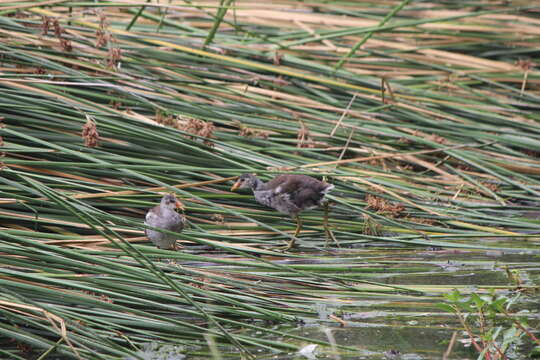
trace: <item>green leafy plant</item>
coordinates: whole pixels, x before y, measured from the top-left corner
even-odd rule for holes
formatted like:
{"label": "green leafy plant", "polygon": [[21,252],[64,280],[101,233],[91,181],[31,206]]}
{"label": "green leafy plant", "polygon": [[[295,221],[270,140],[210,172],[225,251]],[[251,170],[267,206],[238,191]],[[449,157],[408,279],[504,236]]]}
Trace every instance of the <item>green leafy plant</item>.
{"label": "green leafy plant", "polygon": [[454,313],[458,318],[464,329],[466,337],[463,342],[472,345],[479,354],[478,359],[492,360],[509,359],[516,350],[523,342],[523,338],[528,336],[533,341],[540,345],[538,340],[528,328],[526,318],[516,313],[511,313],[510,308],[517,303],[522,294],[517,292],[510,296],[497,294],[493,291],[488,295],[474,293],[467,295],[455,290],[445,296],[447,302],[439,305],[442,309]]}

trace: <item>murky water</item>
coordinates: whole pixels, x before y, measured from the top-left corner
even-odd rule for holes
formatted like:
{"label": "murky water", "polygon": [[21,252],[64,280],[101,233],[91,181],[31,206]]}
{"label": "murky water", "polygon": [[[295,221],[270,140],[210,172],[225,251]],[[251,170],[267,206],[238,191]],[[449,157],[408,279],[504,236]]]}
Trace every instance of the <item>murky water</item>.
{"label": "murky water", "polygon": [[[388,266],[385,270],[371,273],[362,279],[404,286],[416,286],[426,292],[424,296],[394,297],[390,295],[364,295],[349,298],[352,302],[345,306],[334,307],[334,313],[346,322],[343,326],[335,322],[315,323],[293,330],[295,334],[316,338],[355,348],[356,352],[344,352],[339,355],[329,353],[321,354],[316,358],[341,359],[440,359],[447,350],[454,332],[459,333],[448,359],[476,359],[478,355],[467,343],[460,324],[456,317],[436,307],[436,303],[443,302],[442,296],[450,288],[456,287],[463,293],[477,292],[486,294],[492,287],[501,293],[511,293],[515,284],[508,278],[507,271],[518,270],[524,286],[538,286],[540,282],[540,259],[538,255],[471,250],[450,250],[428,251],[420,249],[412,251],[386,251],[384,256],[377,255],[376,262],[369,259],[375,251],[369,250],[356,254],[348,252],[346,259]],[[527,318],[531,328],[536,329],[540,324],[540,302],[532,290],[529,295],[522,297],[521,302],[514,307],[515,311],[525,309],[529,311]],[[514,359],[528,359],[530,344],[527,340],[515,355]],[[325,311],[332,311],[332,304]],[[392,269],[400,269],[396,274]],[[303,358],[293,356],[289,358]]]}
{"label": "murky water", "polygon": [[[436,305],[445,301],[444,295],[457,288],[462,294],[488,294],[492,291],[512,297],[517,291],[516,278],[520,281],[521,299],[511,308],[512,312],[523,311],[532,330],[540,327],[540,302],[538,298],[540,279],[540,251],[445,249],[421,247],[414,248],[384,244],[359,248],[329,249],[316,255],[307,248],[294,251],[295,255],[309,254],[309,258],[267,257],[269,261],[341,279],[348,284],[360,287],[364,290],[360,292],[329,289],[294,289],[307,295],[319,295],[323,300],[314,304],[312,308],[319,316],[305,318],[302,325],[294,326],[279,324],[272,325],[272,329],[312,340],[302,340],[258,334],[268,340],[285,342],[304,348],[304,354],[292,353],[272,354],[260,349],[254,349],[257,359],[332,359],[351,360],[355,359],[420,360],[442,359],[444,353],[448,352],[448,360],[477,359],[478,354],[470,345],[459,321],[455,315],[442,310]],[[529,238],[521,240],[500,238],[478,240],[486,244],[514,249],[530,247],[540,239]],[[524,337],[523,343],[513,350],[509,359],[529,359],[529,353],[532,347],[528,338]],[[364,284],[365,280],[408,288],[418,292],[394,292]],[[210,268],[234,270],[230,265],[204,264]],[[231,353],[222,353],[223,358],[238,358],[239,354],[232,349]],[[314,346],[315,339],[334,345],[332,347]],[[208,359],[210,355],[198,354],[187,358]],[[272,275],[273,271],[264,268],[260,274]],[[255,335],[246,330],[240,333]],[[449,349],[454,334],[453,346]],[[513,280],[508,274],[515,274]],[[199,263],[191,266],[201,267]]]}
{"label": "murky water", "polygon": [[[337,346],[335,351],[317,346],[310,349],[309,342],[293,341],[298,346],[308,346],[306,356],[295,353],[284,355],[260,354],[259,359],[310,359],[340,359],[344,360],[355,359],[441,359],[445,352],[449,351],[448,359],[476,359],[478,355],[468,344],[457,317],[438,308],[436,304],[444,302],[443,295],[455,288],[466,294],[473,292],[486,293],[493,289],[502,294],[512,294],[516,285],[508,276],[508,271],[517,270],[524,287],[534,287],[540,285],[540,258],[538,254],[499,251],[407,249],[403,248],[390,249],[367,248],[363,249],[343,249],[321,255],[314,263],[319,264],[326,274],[341,275],[349,281],[368,280],[414,288],[423,291],[423,295],[400,295],[373,293],[335,293],[335,301],[330,300],[316,305],[320,318],[308,320],[305,325],[287,329],[288,333],[329,342]],[[512,310],[527,310],[528,325],[535,330],[540,324],[540,302],[531,289]],[[512,355],[512,359],[527,359],[532,344],[527,340]],[[331,264],[349,264],[350,271],[345,273],[333,272]],[[290,265],[308,265],[304,259],[284,259],[276,261]],[[450,352],[448,348],[454,333],[458,334]],[[499,239],[499,246],[504,246],[506,239]],[[348,350],[338,349],[339,346],[347,346]],[[276,326],[276,329],[284,330],[283,326]]]}

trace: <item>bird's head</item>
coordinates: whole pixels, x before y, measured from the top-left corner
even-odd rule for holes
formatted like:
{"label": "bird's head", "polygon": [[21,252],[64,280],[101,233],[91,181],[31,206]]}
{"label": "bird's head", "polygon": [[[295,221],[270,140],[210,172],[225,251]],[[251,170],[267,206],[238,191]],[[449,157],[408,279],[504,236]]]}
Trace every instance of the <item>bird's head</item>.
{"label": "bird's head", "polygon": [[184,210],[184,207],[182,203],[178,200],[174,194],[166,194],[162,199],[160,204],[170,209],[179,209]]}
{"label": "bird's head", "polygon": [[249,188],[253,189],[255,188],[258,181],[257,177],[255,175],[246,173],[240,176],[231,188],[231,191],[234,191],[240,188]]}

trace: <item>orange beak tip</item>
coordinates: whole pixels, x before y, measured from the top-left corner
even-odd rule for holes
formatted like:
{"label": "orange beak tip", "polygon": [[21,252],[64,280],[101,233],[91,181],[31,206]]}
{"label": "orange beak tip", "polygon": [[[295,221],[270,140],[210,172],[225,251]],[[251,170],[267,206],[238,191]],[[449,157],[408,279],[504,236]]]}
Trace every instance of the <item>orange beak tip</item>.
{"label": "orange beak tip", "polygon": [[184,207],[182,203],[178,200],[176,200],[176,208],[178,208],[182,210],[184,210]]}
{"label": "orange beak tip", "polygon": [[238,190],[239,184],[237,181],[235,184],[234,183],[230,190],[233,191],[235,191],[237,188]]}

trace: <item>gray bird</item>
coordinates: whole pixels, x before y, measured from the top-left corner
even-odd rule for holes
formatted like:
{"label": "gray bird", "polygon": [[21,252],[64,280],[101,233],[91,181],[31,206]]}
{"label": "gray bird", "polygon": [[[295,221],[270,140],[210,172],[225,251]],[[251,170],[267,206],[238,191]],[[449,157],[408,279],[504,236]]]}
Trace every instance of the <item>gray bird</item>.
{"label": "gray bird", "polygon": [[[266,183],[262,181],[253,174],[242,174],[231,188],[231,192],[239,188],[248,188],[252,189],[255,199],[259,203],[272,208],[282,213],[287,214],[296,220],[297,225],[294,237],[298,235],[302,227],[302,222],[299,217],[299,213],[304,210],[312,209],[322,205],[325,195],[335,186],[306,175],[284,174],[278,176]],[[328,236],[337,242],[328,228],[327,223],[327,206],[325,206],[325,215],[324,226]],[[287,250],[294,246],[295,239],[293,238],[283,250]]]}
{"label": "gray bird", "polygon": [[[176,198],[174,194],[167,194],[163,196],[159,205],[154,207],[147,212],[145,219],[145,225],[176,232],[180,232],[184,227],[185,220],[183,216],[175,211],[176,208],[184,209],[182,203],[178,200]],[[177,243],[176,245],[177,236],[163,233],[159,231],[149,229],[145,229],[146,236],[160,249],[168,249],[177,250]]]}

